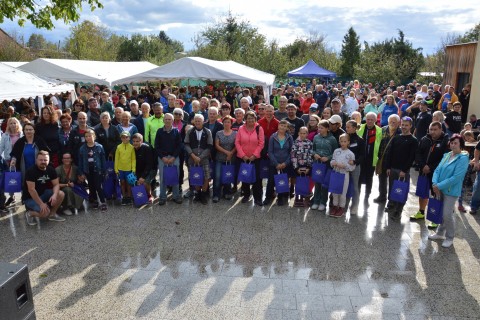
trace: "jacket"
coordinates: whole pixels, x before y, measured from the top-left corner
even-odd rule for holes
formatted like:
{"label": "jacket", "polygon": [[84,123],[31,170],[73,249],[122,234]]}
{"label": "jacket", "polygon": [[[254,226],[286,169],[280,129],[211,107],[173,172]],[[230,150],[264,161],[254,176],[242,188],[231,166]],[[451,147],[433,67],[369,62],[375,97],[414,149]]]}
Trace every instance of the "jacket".
{"label": "jacket", "polygon": [[135,149],[136,167],[135,171],[138,178],[146,178],[149,174],[152,169],[154,169],[153,163],[154,161],[153,157],[154,157],[152,148],[148,144],[144,143],[137,149]]}
{"label": "jacket", "polygon": [[185,145],[185,150],[188,156],[192,153],[199,157],[204,161],[208,161],[210,157],[211,153],[211,149],[213,148],[213,140],[211,132],[208,128],[203,127],[200,141],[197,140],[196,131],[196,127],[192,127],[186,134],[185,141],[184,139]]}
{"label": "jacket", "polygon": [[[94,172],[101,174],[106,173],[106,160],[105,153],[103,147],[99,143],[95,142],[93,149],[94,155],[93,154],[94,160]],[[83,144],[79,150],[79,157],[78,174],[80,175],[85,174],[89,174],[89,168],[87,152],[87,145]]]}
{"label": "jacket", "polygon": [[449,162],[449,159],[452,154],[452,152],[445,153],[440,163],[435,170],[433,176],[432,181],[432,185],[436,185],[442,193],[447,195],[456,197],[460,196],[462,188],[464,178],[468,168],[469,160],[468,152],[462,151],[453,161]]}
{"label": "jacket", "polygon": [[[264,136],[264,131],[262,127],[257,124],[256,125],[255,129],[251,131],[247,130],[246,125],[242,125],[239,129],[236,137],[235,144],[237,151],[237,157],[241,159],[245,156],[249,157],[254,155],[257,159],[261,157],[261,152],[263,148],[265,143]],[[258,130],[256,129],[258,125]]]}
{"label": "jacket", "polygon": [[[139,133],[142,134],[143,137],[145,137],[145,129],[146,127],[144,122],[143,117],[137,117],[137,118],[132,121],[131,121],[137,128]],[[147,122],[151,117],[151,116],[147,118]]]}
{"label": "jacket", "polygon": [[155,139],[158,129],[163,128],[164,124],[164,115],[162,114],[160,118],[156,118],[155,116],[150,117],[146,123],[145,130],[144,141],[148,142],[151,146],[155,145]]}
{"label": "jacket", "polygon": [[[12,150],[12,147],[10,135],[8,132],[6,132],[2,134],[0,142],[0,156],[1,158],[2,156],[5,161],[9,161],[11,159],[11,155],[10,154]],[[20,134],[19,139],[23,137],[23,132],[18,133]]]}
{"label": "jacket", "polygon": [[[16,160],[15,165],[16,163],[16,170],[24,172],[26,171],[25,164],[23,156],[24,149],[27,142],[25,136],[19,138],[13,147],[10,154],[11,158],[15,158]],[[43,139],[38,136],[34,136],[33,145],[35,152],[35,158],[40,150],[48,151],[50,154],[50,149]]]}
{"label": "jacket", "polygon": [[444,154],[449,151],[449,137],[443,131],[439,139],[434,141],[429,133],[421,139],[419,145],[417,149],[415,161],[419,169],[422,170],[425,165],[429,165],[431,172],[435,171],[436,168],[442,159]]}
{"label": "jacket", "polygon": [[[79,155],[79,151],[80,147],[85,143],[84,133],[80,133],[78,125],[71,130],[69,137],[68,147],[65,149],[71,152],[74,160],[77,165],[79,165],[78,160]],[[87,126],[87,129],[94,129],[91,127]]]}
{"label": "jacket", "polygon": [[103,146],[106,157],[113,157],[115,154],[116,148],[121,142],[120,134],[117,127],[110,125],[108,129],[108,138],[106,132],[102,124],[98,124],[94,129],[96,136],[96,141]]}
{"label": "jacket", "polygon": [[293,139],[291,135],[287,133],[285,135],[285,139],[284,144],[282,149],[278,137],[278,133],[274,133],[269,140],[268,155],[270,160],[270,164],[276,167],[279,163],[284,163],[288,166],[291,161],[290,157],[291,149],[293,145]]}
{"label": "jacket", "polygon": [[167,156],[171,156],[175,158],[179,156],[180,152],[183,148],[182,143],[181,134],[179,133],[177,128],[172,128],[169,133],[165,130],[165,126],[157,131],[155,142],[155,147],[156,155],[161,158]]}
{"label": "jacket", "polygon": [[354,161],[355,165],[359,165],[364,162],[365,152],[365,141],[360,137],[359,137],[357,133],[352,133],[354,134],[349,134],[350,138],[350,142],[349,149],[354,153],[355,157]]}
{"label": "jacket", "polygon": [[293,168],[296,169],[302,167],[312,167],[313,161],[313,142],[308,139],[303,140],[296,139],[293,144],[291,151],[291,160]]}
{"label": "jacket", "polygon": [[314,137],[313,142],[313,155],[317,154],[322,157],[327,157],[329,162],[331,159],[334,151],[338,146],[338,145],[337,141],[333,135],[329,132],[327,136],[324,137],[320,134],[318,134]]}
{"label": "jacket", "polygon": [[118,175],[119,170],[126,171],[131,171],[135,174],[136,166],[136,160],[135,151],[133,145],[129,143],[125,144],[126,143],[122,143],[117,146],[115,154],[114,169]]}
{"label": "jacket", "polygon": [[[376,134],[376,138],[374,144],[374,152],[373,157],[372,166],[375,167],[378,161],[378,158],[380,145],[382,138],[382,128],[379,128],[381,127],[375,125]],[[358,134],[363,140],[364,138],[365,146],[366,147],[368,142],[364,137],[364,135],[366,131],[366,124],[361,124],[360,129],[358,130]]]}
{"label": "jacket", "polygon": [[355,161],[355,157],[354,153],[350,150],[348,149],[344,150],[340,148],[338,148],[333,151],[332,159],[330,163],[332,167],[337,164],[341,164],[347,166],[344,168],[335,168],[334,170],[341,173],[346,173],[352,171],[354,171],[356,166],[354,165],[350,165],[349,163],[350,159]]}

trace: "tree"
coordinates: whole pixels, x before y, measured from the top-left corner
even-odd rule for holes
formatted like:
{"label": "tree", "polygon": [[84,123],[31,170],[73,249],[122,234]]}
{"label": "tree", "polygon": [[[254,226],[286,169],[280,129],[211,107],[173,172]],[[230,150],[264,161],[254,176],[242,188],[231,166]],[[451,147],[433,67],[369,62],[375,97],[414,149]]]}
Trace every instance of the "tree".
{"label": "tree", "polygon": [[45,49],[47,46],[47,41],[43,35],[34,33],[29,37],[29,39],[27,42],[27,46],[32,49],[37,50]]}
{"label": "tree", "polygon": [[354,67],[358,62],[360,58],[360,51],[361,47],[359,42],[359,38],[353,28],[354,27],[350,27],[344,37],[342,47],[341,54],[340,54],[342,62],[340,69],[341,75],[346,78],[352,79],[354,75]]}
{"label": "tree", "polygon": [[464,43],[479,41],[480,31],[480,23],[477,23],[473,28],[466,32],[463,36],[459,38],[459,42]]}
{"label": "tree", "polygon": [[40,6],[35,0],[2,0],[0,3],[0,23],[3,23],[5,18],[13,21],[16,17],[20,26],[24,25],[26,21],[30,21],[36,28],[44,28],[50,30],[54,28],[52,18],[55,20],[62,20],[66,23],[74,22],[78,21],[80,16],[79,11],[81,11],[83,3],[87,3],[92,11],[98,8],[103,8],[103,6],[99,0],[51,0],[47,2],[42,1]]}

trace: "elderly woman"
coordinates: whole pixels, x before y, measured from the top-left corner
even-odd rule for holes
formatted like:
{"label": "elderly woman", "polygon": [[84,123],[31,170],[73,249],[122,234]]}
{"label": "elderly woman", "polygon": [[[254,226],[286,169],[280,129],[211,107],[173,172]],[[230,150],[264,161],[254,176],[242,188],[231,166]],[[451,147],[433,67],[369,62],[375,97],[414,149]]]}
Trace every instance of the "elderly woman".
{"label": "elderly woman", "polygon": [[50,149],[50,160],[52,165],[56,168],[59,164],[59,153],[61,146],[58,136],[59,125],[58,124],[58,115],[55,110],[52,106],[46,106],[41,109],[41,116],[40,121],[36,124],[35,129],[36,134],[42,137]]}
{"label": "elderly woman", "polygon": [[[253,186],[254,203],[259,206],[263,206],[263,195],[262,180],[260,177],[260,162],[261,152],[264,146],[264,131],[262,127],[257,124],[255,112],[251,111],[248,111],[245,116],[245,124],[239,128],[235,142],[235,144],[237,151],[237,157],[245,162],[252,162],[255,166],[256,180]],[[251,184],[246,183],[242,183],[243,198],[241,203],[245,203],[250,200],[251,190]]]}
{"label": "elderly woman", "polygon": [[244,123],[245,112],[242,108],[238,108],[234,110],[235,120],[232,125],[232,130],[237,131],[238,131],[240,127],[244,125],[245,121]]}
{"label": "elderly woman", "polygon": [[445,133],[447,133],[447,129],[445,123],[445,116],[443,112],[441,111],[435,111],[432,115],[432,122],[436,121],[440,122],[442,127],[442,131]]}
{"label": "elderly woman", "polygon": [[73,163],[73,159],[70,153],[67,152],[62,155],[62,164],[56,168],[56,171],[59,179],[60,189],[65,195],[62,204],[62,206],[64,209],[63,213],[69,216],[73,214],[73,212],[78,215],[78,209],[80,209],[83,203],[83,198],[75,193],[73,190],[74,185],[78,183],[78,172],[77,167]]}
{"label": "elderly woman", "polygon": [[215,147],[217,151],[215,158],[215,174],[213,188],[213,197],[212,201],[215,203],[218,202],[221,196],[222,186],[224,193],[224,197],[228,200],[232,199],[231,190],[231,184],[221,184],[221,167],[226,161],[231,163],[235,161],[235,155],[236,151],[235,142],[237,132],[233,131],[231,127],[232,125],[233,119],[229,114],[222,118],[223,130],[218,131],[215,138]]}
{"label": "elderly woman", "polygon": [[118,129],[110,124],[110,114],[107,112],[103,112],[100,116],[101,123],[94,127],[96,138],[96,142],[103,146],[106,158],[107,161],[110,158],[114,158],[116,148],[121,142],[120,133]]}
{"label": "elderly woman", "polygon": [[188,163],[189,167],[202,165],[204,173],[204,182],[202,187],[196,187],[196,195],[193,201],[200,201],[201,203],[206,205],[208,202],[208,185],[210,177],[210,167],[209,162],[211,150],[213,147],[213,140],[211,132],[208,128],[204,127],[204,117],[200,114],[195,114],[193,121],[193,126],[186,134],[185,141],[185,149],[188,156]]}
{"label": "elderly woman", "polygon": [[[4,162],[2,165],[7,168],[10,167],[10,162],[11,158],[10,154],[12,150],[14,145],[23,135],[22,128],[18,119],[14,118],[9,118],[7,121],[7,125],[5,133],[3,133],[0,142],[0,156],[3,158]],[[10,193],[9,197],[5,203],[5,208],[15,203],[15,197],[13,193]],[[0,200],[0,208],[4,202]],[[3,197],[3,194],[0,196]]]}
{"label": "elderly woman", "polygon": [[131,137],[130,141],[132,144],[132,138],[135,133],[138,133],[138,130],[136,126],[130,122],[131,118],[131,116],[130,112],[126,111],[124,111],[121,115],[121,122],[117,127],[120,135],[123,132],[129,132]]}

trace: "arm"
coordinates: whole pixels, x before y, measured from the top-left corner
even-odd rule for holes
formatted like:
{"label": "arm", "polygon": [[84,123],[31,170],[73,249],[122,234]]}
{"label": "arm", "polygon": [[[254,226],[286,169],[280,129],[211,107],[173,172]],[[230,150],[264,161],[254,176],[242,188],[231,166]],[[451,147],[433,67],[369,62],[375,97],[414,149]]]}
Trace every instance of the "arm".
{"label": "arm", "polygon": [[468,168],[468,157],[463,157],[459,159],[458,158],[457,163],[453,175],[442,181],[435,184],[441,191],[447,190],[452,186],[456,184],[461,184],[465,176],[466,172]]}
{"label": "arm", "polygon": [[49,214],[50,210],[47,204],[42,201],[39,196],[35,188],[35,183],[34,181],[30,181],[26,181],[28,191],[33,200],[39,205],[40,209],[40,215],[43,217]]}
{"label": "arm", "polygon": [[186,132],[185,138],[184,143],[185,141],[184,147],[185,145],[185,151],[186,151],[188,156],[190,156],[192,153],[193,152],[190,146],[190,140],[189,142],[190,136],[190,132],[194,129],[190,129],[190,130]]}
{"label": "arm", "polygon": [[213,141],[212,134],[210,130],[207,130],[207,148],[204,150],[202,152],[199,157],[201,158],[199,159],[206,159],[210,156],[212,147],[213,147]]}
{"label": "arm", "polygon": [[176,158],[179,156],[180,151],[182,148],[182,141],[181,137],[180,132],[179,133],[177,129],[176,131],[177,133],[175,134],[174,141],[176,147],[174,149],[172,155],[175,159]]}
{"label": "arm", "polygon": [[265,137],[263,128],[260,125],[259,127],[259,133],[257,137],[258,143],[253,153],[253,154],[258,160],[261,156],[261,152],[264,146],[265,141]]}
{"label": "arm", "polygon": [[245,156],[245,152],[243,151],[242,144],[242,128],[240,128],[237,133],[235,141],[235,145],[237,152],[237,157],[241,159]]}
{"label": "arm", "polygon": [[119,146],[117,146],[115,154],[114,169],[115,172],[118,176],[119,170],[119,168],[118,168],[120,156]]}

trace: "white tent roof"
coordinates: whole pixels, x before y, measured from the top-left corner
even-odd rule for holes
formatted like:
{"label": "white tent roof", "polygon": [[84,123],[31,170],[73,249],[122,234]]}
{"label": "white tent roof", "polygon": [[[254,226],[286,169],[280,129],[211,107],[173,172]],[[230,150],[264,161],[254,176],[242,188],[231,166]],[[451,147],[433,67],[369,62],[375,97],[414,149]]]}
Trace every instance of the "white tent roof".
{"label": "white tent roof", "polygon": [[5,64],[12,67],[17,68],[27,63],[29,62],[23,62],[13,61],[9,62],[11,61],[2,61],[1,63]]}
{"label": "white tent roof", "polygon": [[120,62],[98,61],[60,59],[59,59],[37,59],[19,67],[22,70],[37,74],[38,75],[70,82],[77,82],[101,84],[106,85],[121,84],[126,82],[119,82],[118,79],[132,76],[158,67],[158,66],[149,62]]}
{"label": "white tent roof", "polygon": [[151,70],[128,77],[119,79],[119,83],[141,82],[139,81],[156,80],[185,79],[196,79],[226,81],[255,84],[256,85],[269,86],[273,85],[275,79],[275,75],[260,71],[233,61],[218,61],[197,57],[185,57]]}
{"label": "white tent roof", "polygon": [[44,79],[32,74],[15,68],[2,63],[0,63],[0,100],[8,100],[40,96],[45,94],[56,93],[75,90],[73,84],[68,84],[53,80]]}

